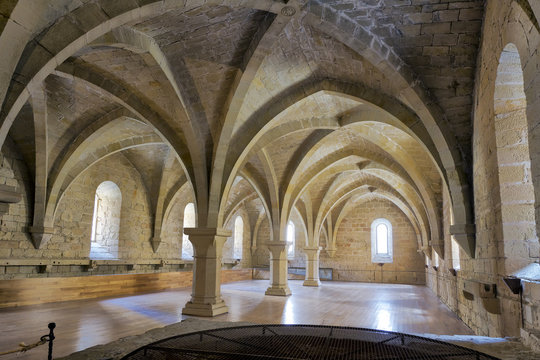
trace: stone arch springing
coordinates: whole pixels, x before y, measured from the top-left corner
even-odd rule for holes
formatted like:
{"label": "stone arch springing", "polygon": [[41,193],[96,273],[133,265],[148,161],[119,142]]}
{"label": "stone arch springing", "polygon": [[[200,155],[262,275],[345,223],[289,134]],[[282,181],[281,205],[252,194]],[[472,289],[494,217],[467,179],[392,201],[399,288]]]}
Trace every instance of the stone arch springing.
{"label": "stone arch springing", "polygon": [[534,261],[538,254],[531,254],[531,250],[537,247],[531,245],[538,242],[536,231],[534,203],[535,199],[531,173],[531,163],[529,150],[527,116],[526,112],[527,106],[521,62],[518,50],[514,44],[508,43],[500,55],[495,83],[494,100],[494,122],[496,141],[500,198],[500,212],[502,228],[502,235],[500,239],[499,250],[504,259],[504,266],[501,270],[506,274],[510,274]]}
{"label": "stone arch springing", "polygon": [[119,238],[121,215],[122,194],[118,186],[113,181],[103,181],[97,188],[95,194],[91,238],[90,259],[118,259]]}
{"label": "stone arch springing", "polygon": [[193,259],[193,246],[189,240],[189,236],[185,232],[184,228],[192,228],[196,226],[196,221],[195,208],[194,203],[190,202],[186,206],[184,210],[183,225],[182,250],[182,259],[186,259],[189,260]]}
{"label": "stone arch springing", "polygon": [[233,254],[233,258],[238,259],[242,259],[243,246],[244,236],[244,222],[242,218],[242,216],[238,215],[235,220],[234,227],[234,231],[233,238],[234,236]]}

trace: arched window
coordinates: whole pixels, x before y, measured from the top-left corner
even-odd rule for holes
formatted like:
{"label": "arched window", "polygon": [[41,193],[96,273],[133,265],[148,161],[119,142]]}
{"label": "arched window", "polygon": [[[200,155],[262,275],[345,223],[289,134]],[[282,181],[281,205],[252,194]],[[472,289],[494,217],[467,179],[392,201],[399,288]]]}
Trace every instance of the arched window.
{"label": "arched window", "polygon": [[437,267],[438,269],[439,265],[439,258],[438,253],[433,250],[433,257],[434,261],[433,262],[433,266]]}
{"label": "arched window", "polygon": [[392,230],[392,226],[390,222],[385,219],[381,218],[373,221],[371,228],[371,238],[372,258],[372,262],[377,263],[389,263],[393,262],[393,249]]}
{"label": "arched window", "polygon": [[120,189],[114,182],[109,181],[105,181],[98,186],[96,190],[92,226],[90,256],[91,259],[114,259],[118,258],[118,250],[120,223],[120,219],[122,196]]}
{"label": "arched window", "polygon": [[290,221],[287,225],[286,233],[287,251],[287,257],[290,258],[294,258],[295,252],[295,228],[294,224]]}
{"label": "arched window", "polygon": [[235,220],[234,229],[234,236],[233,255],[234,259],[241,259],[242,257],[243,245],[243,237],[244,225],[243,220],[241,216],[237,216]]}
{"label": "arched window", "polygon": [[[193,203],[188,203],[185,208],[184,211],[183,225],[183,229],[187,228],[191,228],[196,226],[195,221],[195,208]],[[191,243],[189,240],[189,236],[185,234],[184,230],[182,241],[182,258],[187,260],[193,259],[193,248]]]}

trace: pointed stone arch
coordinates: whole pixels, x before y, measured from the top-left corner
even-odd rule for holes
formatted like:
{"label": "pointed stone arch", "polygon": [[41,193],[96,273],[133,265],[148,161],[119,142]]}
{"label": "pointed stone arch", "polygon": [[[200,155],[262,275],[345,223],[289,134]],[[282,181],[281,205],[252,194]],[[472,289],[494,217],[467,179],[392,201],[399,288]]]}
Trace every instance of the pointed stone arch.
{"label": "pointed stone arch", "polygon": [[496,143],[500,201],[500,211],[502,231],[499,248],[500,254],[504,259],[503,275],[508,275],[524,267],[538,258],[538,254],[530,254],[529,249],[538,247],[538,240],[536,232],[535,209],[535,194],[532,180],[528,133],[527,110],[527,99],[525,93],[522,66],[518,49],[513,43],[508,43],[500,54],[494,92],[494,123]]}

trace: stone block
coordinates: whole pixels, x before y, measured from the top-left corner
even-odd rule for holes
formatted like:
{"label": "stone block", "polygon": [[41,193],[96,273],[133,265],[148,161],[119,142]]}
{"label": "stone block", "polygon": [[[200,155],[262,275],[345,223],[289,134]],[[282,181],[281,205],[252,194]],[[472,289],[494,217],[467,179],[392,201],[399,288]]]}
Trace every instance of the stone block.
{"label": "stone block", "polygon": [[463,9],[459,10],[459,20],[462,21],[478,20],[482,20],[484,12],[483,6],[479,8],[477,8]]}
{"label": "stone block", "polygon": [[457,21],[459,16],[460,11],[458,10],[441,10],[437,11],[433,11],[433,21],[436,22],[448,22]]}
{"label": "stone block", "polygon": [[412,24],[424,24],[431,23],[432,21],[432,14],[430,13],[414,13],[412,14],[405,14],[403,18],[403,22],[405,25]]}
{"label": "stone block", "polygon": [[424,34],[443,34],[450,33],[451,26],[452,22],[437,22],[439,23],[426,24],[422,24],[421,33]]}
{"label": "stone block", "polygon": [[458,35],[456,34],[434,34],[433,39],[433,43],[431,43],[435,46],[447,46],[456,45],[458,40]]}
{"label": "stone block", "polygon": [[477,33],[480,31],[482,22],[478,20],[475,20],[471,21],[462,21],[452,22],[451,28],[451,32],[454,33]]}
{"label": "stone block", "polygon": [[425,46],[423,49],[423,55],[428,56],[444,56],[448,55],[449,47],[445,46]]}

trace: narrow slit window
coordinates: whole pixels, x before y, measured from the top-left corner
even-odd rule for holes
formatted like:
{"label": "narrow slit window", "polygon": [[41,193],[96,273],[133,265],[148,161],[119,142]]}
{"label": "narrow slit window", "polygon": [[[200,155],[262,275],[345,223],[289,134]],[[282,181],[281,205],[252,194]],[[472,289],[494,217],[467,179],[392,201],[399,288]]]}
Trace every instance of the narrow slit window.
{"label": "narrow slit window", "polygon": [[459,246],[453,236],[451,238],[452,258],[452,265],[454,269],[458,270],[461,268],[460,267]]}
{"label": "narrow slit window", "polygon": [[293,258],[295,253],[295,227],[293,223],[289,222],[287,226],[287,232],[286,236],[287,246],[287,257],[289,258]]}
{"label": "narrow slit window", "polygon": [[243,220],[241,216],[237,216],[235,220],[234,231],[234,242],[233,255],[234,259],[242,259],[243,243],[243,237],[244,225]]}
{"label": "narrow slit window", "polygon": [[188,203],[185,208],[184,212],[183,227],[182,250],[182,258],[190,260],[193,259],[193,248],[191,243],[189,240],[189,236],[185,233],[184,228],[190,228],[195,227],[195,208],[193,203]]}

